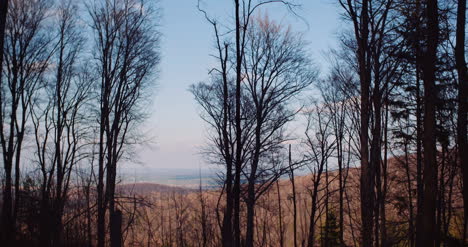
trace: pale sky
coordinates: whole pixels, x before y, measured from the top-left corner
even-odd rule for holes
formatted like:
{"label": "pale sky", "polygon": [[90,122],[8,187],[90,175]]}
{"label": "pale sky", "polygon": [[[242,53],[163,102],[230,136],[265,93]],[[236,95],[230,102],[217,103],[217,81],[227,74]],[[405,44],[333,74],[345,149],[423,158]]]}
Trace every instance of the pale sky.
{"label": "pale sky", "polygon": [[[216,63],[210,54],[215,54],[212,29],[210,24],[206,22],[202,14],[196,8],[197,0],[158,0],[162,11],[162,17],[160,30],[163,36],[161,47],[162,59],[159,69],[158,87],[154,100],[152,115],[145,125],[148,135],[153,137],[154,144],[138,149],[137,156],[145,169],[203,169],[209,167],[199,152],[206,142],[206,124],[199,118],[199,108],[188,90],[189,85],[208,79],[208,70]],[[297,12],[304,20],[293,16],[278,4],[271,5],[267,8],[262,8],[261,13],[268,13],[270,19],[291,26],[294,31],[303,33],[306,40],[313,60],[322,71],[326,69],[326,62],[323,55],[328,49],[335,47],[337,32],[340,28],[340,10],[333,0],[295,0],[303,6]],[[217,17],[220,22],[232,23],[232,0],[203,0],[203,5],[207,12]]]}

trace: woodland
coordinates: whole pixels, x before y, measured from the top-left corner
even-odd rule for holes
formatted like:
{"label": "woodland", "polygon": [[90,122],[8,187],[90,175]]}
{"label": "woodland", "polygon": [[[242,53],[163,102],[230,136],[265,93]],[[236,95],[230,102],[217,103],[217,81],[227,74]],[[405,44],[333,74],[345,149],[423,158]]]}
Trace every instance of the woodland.
{"label": "woodland", "polygon": [[[207,68],[206,80],[193,83],[188,89],[207,130],[203,155],[211,166],[216,168],[216,186],[205,188],[201,179],[198,188],[177,187],[150,183],[122,183],[119,170],[131,161],[147,137],[141,128],[152,114],[147,107],[157,95],[157,81],[161,59],[161,10],[157,0],[0,0],[0,194],[0,246],[71,246],[252,247],[256,246],[331,247],[359,246],[366,247],[406,246],[411,247],[468,246],[468,74],[466,60],[466,0],[329,0],[338,7],[343,26],[337,38],[339,44],[327,53],[328,71],[319,71],[303,34],[264,11],[271,5],[279,6],[297,19],[309,14],[301,10],[301,0],[224,0],[231,15],[220,19],[209,6],[210,0],[193,0],[193,9],[211,30],[213,67]],[[311,28],[320,23],[308,23]]]}

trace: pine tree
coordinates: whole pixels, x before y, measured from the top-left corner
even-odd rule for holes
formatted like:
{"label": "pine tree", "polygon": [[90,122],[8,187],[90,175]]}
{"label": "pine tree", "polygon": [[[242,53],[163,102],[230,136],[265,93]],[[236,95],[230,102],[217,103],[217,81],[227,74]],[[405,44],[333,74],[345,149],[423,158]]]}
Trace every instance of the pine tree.
{"label": "pine tree", "polygon": [[335,247],[340,246],[340,240],[339,227],[337,223],[337,218],[334,212],[330,211],[328,212],[327,213],[326,218],[325,225],[321,227],[320,236],[321,242],[321,246],[324,247]]}

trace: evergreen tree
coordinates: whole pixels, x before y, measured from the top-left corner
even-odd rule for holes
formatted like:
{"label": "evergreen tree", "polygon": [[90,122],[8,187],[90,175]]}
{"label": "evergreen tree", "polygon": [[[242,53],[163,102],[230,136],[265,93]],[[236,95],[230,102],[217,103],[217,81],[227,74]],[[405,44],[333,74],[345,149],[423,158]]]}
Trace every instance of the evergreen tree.
{"label": "evergreen tree", "polygon": [[337,218],[334,212],[332,211],[328,211],[326,217],[325,225],[321,227],[320,236],[321,242],[321,246],[324,247],[335,247],[340,246],[340,240],[339,227],[337,223]]}

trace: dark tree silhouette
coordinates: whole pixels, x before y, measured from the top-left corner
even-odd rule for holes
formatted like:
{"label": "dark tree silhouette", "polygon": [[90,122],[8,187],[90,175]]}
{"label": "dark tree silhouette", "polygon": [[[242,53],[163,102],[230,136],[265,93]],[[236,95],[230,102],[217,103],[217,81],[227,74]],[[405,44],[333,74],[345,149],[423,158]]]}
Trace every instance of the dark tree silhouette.
{"label": "dark tree silhouette", "polygon": [[456,31],[455,59],[458,76],[458,112],[457,133],[458,141],[459,157],[463,175],[463,190],[464,212],[464,239],[465,245],[468,244],[468,145],[467,128],[468,124],[467,120],[468,104],[468,75],[465,57],[465,44],[466,10],[466,0],[458,0],[457,10]]}
{"label": "dark tree silhouette", "polygon": [[[326,106],[321,106],[315,103],[307,115],[307,126],[305,132],[306,140],[305,140],[308,150],[306,156],[306,161],[312,174],[311,204],[308,237],[307,246],[312,247],[315,245],[316,240],[315,236],[317,228],[316,226],[320,217],[319,208],[319,203],[321,200],[319,193],[323,190],[323,174],[328,173],[327,168],[329,160],[336,147],[335,142],[332,138],[332,118],[327,112],[328,110]],[[327,181],[326,181],[324,186],[328,186]]]}
{"label": "dark tree silhouette", "polygon": [[[223,98],[222,108],[218,108],[222,112],[213,115],[213,107],[200,101],[204,98],[195,96],[198,102],[207,110],[207,106],[211,108],[208,112],[208,116],[218,123],[217,127],[220,136],[216,137],[220,154],[224,156],[224,160],[226,167],[223,192],[226,191],[226,208],[224,212],[222,227],[222,238],[223,246],[241,246],[240,215],[241,191],[241,178],[243,170],[243,164],[247,162],[246,157],[246,146],[252,134],[249,129],[253,122],[249,121],[242,121],[243,117],[251,114],[250,110],[246,113],[241,112],[246,98],[242,94],[243,90],[241,83],[244,79],[242,73],[246,46],[247,44],[247,35],[255,10],[263,5],[271,3],[281,3],[291,9],[295,6],[288,1],[272,1],[234,0],[235,24],[233,42],[235,47],[230,47],[229,39],[224,41],[218,24],[216,20],[209,17],[208,13],[204,10],[200,8],[200,2],[198,2],[198,9],[204,13],[206,19],[214,28],[215,35],[216,39],[217,57],[220,63],[219,69],[215,69],[219,74],[217,80],[222,80],[223,84],[221,94]],[[228,74],[232,65],[234,72],[233,78],[234,83],[232,97],[229,92],[230,88],[228,80],[231,80]],[[228,65],[229,55],[229,49],[233,50],[235,58],[231,65]],[[253,241],[253,235],[248,239],[247,244]],[[232,103],[231,109],[228,109],[229,105],[228,101]],[[249,228],[248,232],[253,232],[253,227]],[[228,129],[232,129],[233,135],[230,131],[228,136]],[[197,93],[194,87],[191,92]],[[214,117],[219,117],[216,121]]]}
{"label": "dark tree silhouette", "polygon": [[[135,162],[136,145],[145,140],[141,130],[153,92],[159,60],[158,5],[145,0],[106,0],[75,2],[68,0],[0,0],[0,150],[3,168],[0,175],[2,189],[0,238],[2,246],[246,246],[410,246],[462,246],[468,243],[468,163],[467,125],[468,93],[466,58],[466,1],[336,0],[344,18],[337,47],[330,51],[323,78],[316,73],[302,35],[292,31],[291,27],[276,22],[276,16],[258,15],[259,10],[270,10],[269,3],[277,3],[298,18],[296,4],[281,0],[233,0],[224,6],[231,16],[214,18],[204,5],[209,1],[198,1],[198,9],[213,29],[215,65],[210,70],[206,81],[194,84],[189,88],[200,108],[200,116],[206,123],[208,144],[203,151],[209,163],[218,165],[218,187],[203,187],[201,177],[198,189],[180,188],[148,183],[128,184],[118,171],[127,162]],[[310,96],[312,104],[303,107],[303,96]],[[305,133],[297,133],[300,125],[306,124]]]}
{"label": "dark tree silhouette", "polygon": [[[47,1],[9,1],[4,40],[3,57],[5,64],[2,68],[1,91],[0,100],[2,105],[0,109],[0,137],[5,177],[5,183],[3,191],[2,223],[7,244],[12,244],[15,238],[16,230],[15,222],[17,217],[19,202],[21,162],[26,126],[29,116],[29,110],[34,99],[36,89],[40,87],[40,82],[47,66],[51,53],[49,44],[50,38],[45,30],[44,23],[48,6]],[[11,176],[14,168],[14,180]]]}
{"label": "dark tree silhouette", "polygon": [[[125,148],[131,139],[132,130],[144,117],[144,112],[141,107],[148,95],[146,90],[151,90],[152,80],[151,75],[159,61],[159,55],[157,51],[159,40],[158,34],[155,30],[151,18],[153,13],[150,5],[146,5],[145,1],[129,0],[121,0],[117,1],[98,1],[88,8],[92,20],[91,24],[96,38],[96,44],[95,48],[97,64],[96,71],[100,74],[99,83],[100,87],[98,104],[99,108],[99,127],[98,176],[97,197],[98,221],[97,234],[99,247],[103,247],[105,243],[106,230],[105,217],[108,209],[110,227],[114,225],[117,218],[115,204],[115,190],[118,162],[124,154]],[[122,239],[119,233],[111,232],[111,236],[117,236],[111,239],[111,246],[121,246]],[[111,230],[120,231],[120,227],[111,227]]]}
{"label": "dark tree silhouette", "polygon": [[424,190],[422,207],[422,211],[420,217],[421,229],[417,229],[416,240],[416,246],[420,247],[425,246],[435,246],[436,231],[435,226],[436,197],[437,193],[437,181],[436,142],[435,138],[436,134],[435,105],[437,97],[437,91],[435,87],[435,76],[437,56],[437,49],[439,33],[438,18],[438,4],[437,0],[428,0],[425,13],[425,20],[427,27],[425,31],[425,37],[427,46],[424,55],[424,60],[422,64],[423,79],[424,85],[424,118],[423,122],[424,128],[423,140],[424,156],[424,163],[423,178]]}
{"label": "dark tree silhouette", "polygon": [[[8,10],[8,0],[2,0],[0,3],[0,49],[0,85],[2,85],[3,75],[3,63],[4,51],[3,47],[4,47],[5,34],[6,22],[6,18]],[[9,205],[7,205],[7,208],[2,208],[2,216],[1,226],[2,232],[1,239],[5,241],[7,244],[11,241],[8,238],[12,236],[10,230],[12,230],[11,225],[12,220],[10,215],[3,213],[9,211]],[[3,198],[3,202],[5,202],[5,199],[12,200],[8,198]],[[1,100],[1,93],[0,98]],[[9,202],[6,203],[9,204]]]}
{"label": "dark tree silhouette", "polygon": [[57,30],[56,51],[51,59],[51,63],[56,64],[52,81],[44,86],[37,99],[33,103],[35,107],[30,108],[31,120],[34,131],[37,159],[41,173],[41,199],[40,244],[46,246],[59,246],[63,227],[62,220],[63,213],[68,194],[72,172],[75,166],[83,157],[82,149],[85,145],[84,136],[91,126],[86,124],[88,120],[83,112],[91,87],[91,82],[79,74],[87,74],[79,69],[77,64],[83,44],[83,39],[79,37],[76,16],[77,7],[69,1],[65,1],[57,7]]}

